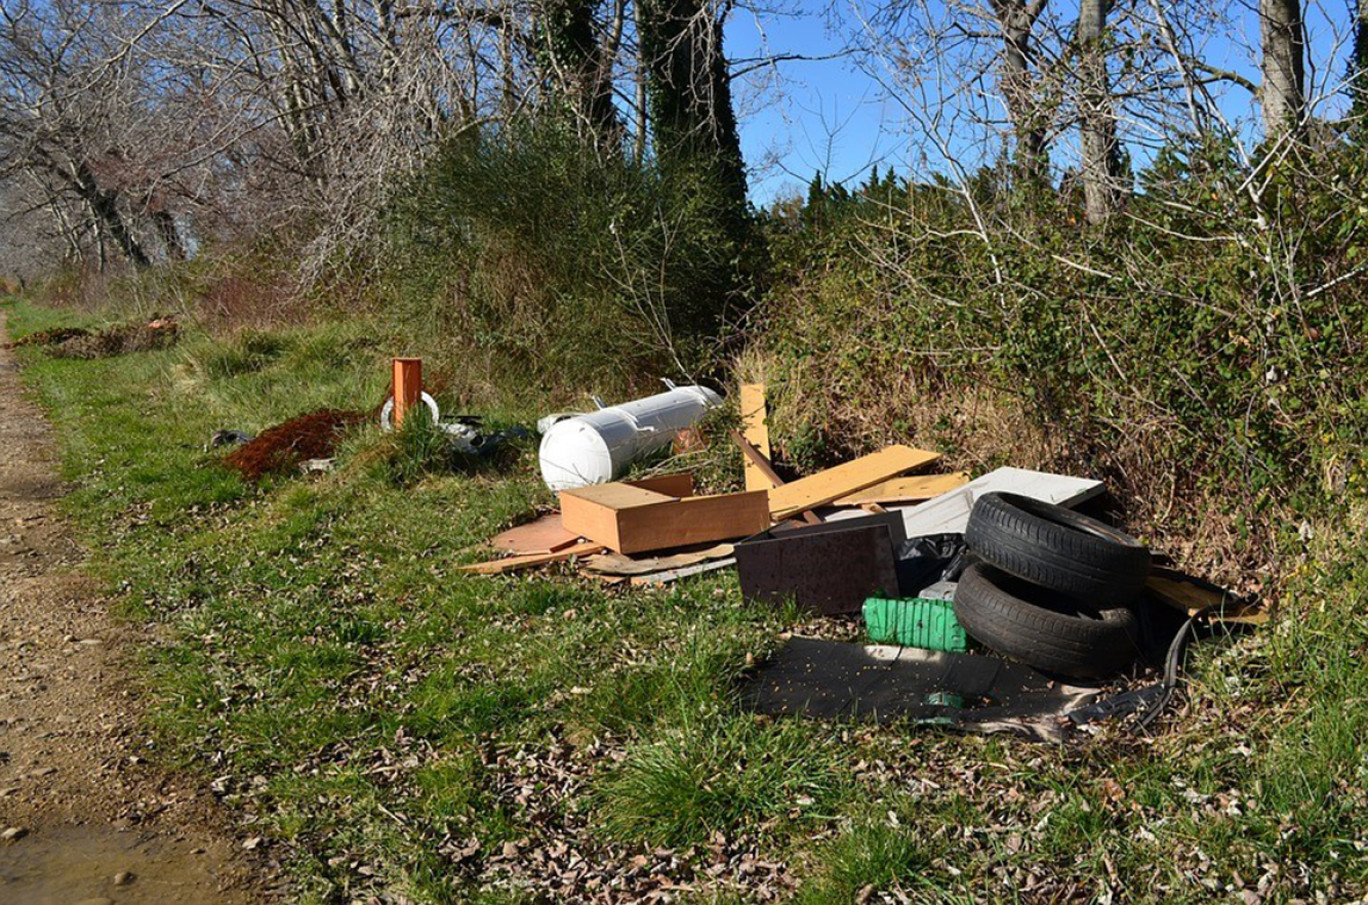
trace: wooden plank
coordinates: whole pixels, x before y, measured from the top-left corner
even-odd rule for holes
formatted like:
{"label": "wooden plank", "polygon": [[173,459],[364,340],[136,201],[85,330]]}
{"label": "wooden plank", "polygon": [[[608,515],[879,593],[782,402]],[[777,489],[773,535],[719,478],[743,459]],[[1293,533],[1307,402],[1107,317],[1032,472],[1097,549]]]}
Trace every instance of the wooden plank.
{"label": "wooden plank", "polygon": [[[897,507],[903,514],[907,538],[944,533],[963,533],[975,499],[982,494],[995,491],[1011,492],[1067,507],[1073,507],[1103,492],[1104,488],[1100,481],[1009,467],[1003,467],[927,502],[907,508]],[[856,510],[852,510],[855,517],[864,514]]]}
{"label": "wooden plank", "polygon": [[1152,596],[1165,604],[1190,616],[1203,613],[1211,620],[1217,622],[1258,625],[1268,622],[1272,616],[1266,607],[1241,601],[1227,590],[1172,569],[1155,568],[1147,579],[1146,589]]}
{"label": "wooden plank", "polygon": [[[767,490],[781,486],[786,482],[776,473],[768,457],[747,439],[738,432],[733,430],[731,436],[744,455],[746,462],[747,490],[763,489]],[[758,470],[764,479],[763,486],[751,487],[752,470]]]}
{"label": "wooden plank", "polygon": [[574,557],[601,553],[606,549],[603,545],[585,541],[554,552],[531,554],[510,557],[457,567],[458,571],[479,574],[498,574],[568,560]]}
{"label": "wooden plank", "polygon": [[771,516],[776,520],[829,503],[908,471],[933,463],[941,457],[940,453],[915,449],[902,445],[894,445],[885,449],[804,478],[793,481],[770,491]]}
{"label": "wooden plank", "polygon": [[[769,460],[747,440],[737,432],[733,430],[731,435],[749,462],[761,470],[772,488],[782,486],[785,482],[774,470]],[[823,520],[810,510],[801,511],[801,517],[809,524],[821,524]]]}
{"label": "wooden plank", "polygon": [[[767,422],[767,413],[764,384],[742,384],[740,388],[739,403],[745,440],[758,451],[767,463],[772,459]],[[748,456],[745,462],[745,486],[747,491],[766,490],[784,483],[774,479],[772,468],[767,471]]]}
{"label": "wooden plank", "polygon": [[572,545],[579,541],[579,536],[566,530],[563,525],[560,512],[555,512],[544,516],[531,522],[511,528],[491,538],[490,545],[496,549],[513,554],[527,554],[553,552]]}
{"label": "wooden plank", "polygon": [[394,402],[392,417],[393,427],[398,430],[408,410],[419,404],[422,391],[422,360],[418,358],[394,358],[392,362],[392,390]]}
{"label": "wooden plank", "polygon": [[632,486],[660,493],[668,496],[680,498],[694,495],[693,474],[687,473],[671,474],[635,479],[626,483]]}
{"label": "wooden plank", "polygon": [[725,543],[710,546],[704,549],[678,553],[663,556],[633,557],[610,552],[587,557],[584,563],[584,569],[594,572],[622,576],[643,575],[680,568],[715,559],[732,556],[733,544]]}
{"label": "wooden plank", "polygon": [[870,503],[884,504],[913,503],[929,500],[966,484],[970,479],[967,471],[949,474],[902,477],[885,481],[834,501],[832,505],[849,506],[859,506]]}
{"label": "wooden plank", "polygon": [[687,577],[734,566],[736,562],[734,557],[727,558],[645,575],[634,576],[630,579],[632,586],[652,586],[666,584]]}
{"label": "wooden plank", "polygon": [[636,553],[746,537],[764,530],[770,526],[769,507],[766,491],[694,497],[618,510],[616,544],[609,544],[619,553]]}

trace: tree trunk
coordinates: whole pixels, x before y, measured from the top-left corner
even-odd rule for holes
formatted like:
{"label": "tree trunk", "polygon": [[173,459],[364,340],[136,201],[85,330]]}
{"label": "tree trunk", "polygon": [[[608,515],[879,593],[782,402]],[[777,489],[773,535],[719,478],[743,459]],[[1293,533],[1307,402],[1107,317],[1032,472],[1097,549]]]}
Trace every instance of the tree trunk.
{"label": "tree trunk", "polygon": [[739,216],[743,220],[746,202],[746,180],[723,45],[723,24],[709,0],[641,0],[639,14],[641,51],[648,67],[648,89],[657,157],[666,166],[703,167]]}
{"label": "tree trunk", "polygon": [[1303,113],[1305,73],[1305,39],[1300,0],[1259,0],[1262,46],[1262,78],[1261,95],[1266,137],[1271,138],[1296,129]]}
{"label": "tree trunk", "polygon": [[1079,96],[1081,174],[1084,188],[1086,217],[1091,224],[1105,221],[1114,209],[1118,195],[1118,153],[1115,116],[1108,80],[1106,55],[1105,26],[1110,0],[1081,0],[1077,33],[1080,82]]}
{"label": "tree trunk", "polygon": [[[74,166],[71,182],[76,191],[88,205],[101,237],[106,233],[118,246],[128,260],[139,267],[149,265],[150,261],[138,240],[129,228],[118,208],[117,193],[99,187],[94,175],[84,162]],[[102,269],[103,265],[103,239],[101,239]]]}
{"label": "tree trunk", "polygon": [[169,211],[162,210],[156,212],[151,215],[152,222],[163,243],[167,260],[172,261],[183,261],[186,257],[186,250],[173,215]]}
{"label": "tree trunk", "polygon": [[564,100],[576,122],[587,136],[607,151],[620,149],[623,132],[622,122],[613,100],[612,63],[609,52],[600,43],[595,33],[592,0],[544,0],[541,12],[539,61],[544,77]]}
{"label": "tree trunk", "polygon": [[1048,184],[1048,157],[1046,149],[1046,119],[1031,70],[1031,40],[1033,26],[1046,6],[1046,0],[993,0],[992,6],[1002,32],[1003,46],[999,77],[1000,87],[1016,141],[1015,164],[1018,177],[1024,184],[1038,187]]}
{"label": "tree trunk", "polygon": [[1351,92],[1353,100],[1352,113],[1359,118],[1368,117],[1368,0],[1356,0],[1353,54],[1351,61]]}

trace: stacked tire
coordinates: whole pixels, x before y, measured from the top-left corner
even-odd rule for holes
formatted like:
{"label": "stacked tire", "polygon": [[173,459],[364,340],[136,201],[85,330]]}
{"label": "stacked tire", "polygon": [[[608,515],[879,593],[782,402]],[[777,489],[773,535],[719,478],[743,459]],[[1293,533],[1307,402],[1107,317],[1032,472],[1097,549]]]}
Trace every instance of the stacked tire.
{"label": "stacked tire", "polygon": [[1131,664],[1138,654],[1138,625],[1132,607],[1141,594],[1150,570],[1150,551],[1137,540],[1100,521],[1058,506],[1016,494],[991,492],[977,499],[966,529],[966,542],[978,561],[966,569],[955,592],[955,615],[971,638],[1000,653],[1046,672],[1081,678],[1102,678],[1119,672]]}

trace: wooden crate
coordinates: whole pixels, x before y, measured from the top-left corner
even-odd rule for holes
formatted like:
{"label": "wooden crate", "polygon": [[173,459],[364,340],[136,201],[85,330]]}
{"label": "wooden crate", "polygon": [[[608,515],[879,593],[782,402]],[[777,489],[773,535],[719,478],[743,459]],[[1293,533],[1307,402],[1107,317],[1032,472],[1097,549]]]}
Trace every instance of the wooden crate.
{"label": "wooden crate", "polygon": [[692,496],[692,478],[688,475],[675,475],[635,482],[616,482],[561,491],[562,522],[566,530],[625,554],[636,553],[746,537],[769,528],[770,523],[768,495],[763,491],[707,496]]}

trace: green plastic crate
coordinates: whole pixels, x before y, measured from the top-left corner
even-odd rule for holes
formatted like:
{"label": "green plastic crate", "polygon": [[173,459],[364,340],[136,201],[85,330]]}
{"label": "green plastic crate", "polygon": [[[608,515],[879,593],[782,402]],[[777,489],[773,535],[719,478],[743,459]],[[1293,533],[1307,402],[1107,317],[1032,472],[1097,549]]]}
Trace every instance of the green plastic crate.
{"label": "green plastic crate", "polygon": [[926,598],[890,599],[871,597],[863,604],[863,613],[869,636],[873,641],[946,652],[964,652],[967,646],[967,635],[954,616],[953,602]]}

